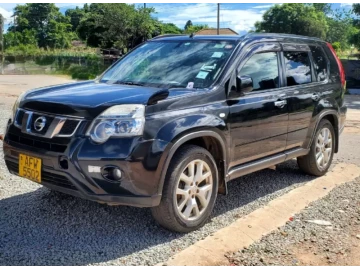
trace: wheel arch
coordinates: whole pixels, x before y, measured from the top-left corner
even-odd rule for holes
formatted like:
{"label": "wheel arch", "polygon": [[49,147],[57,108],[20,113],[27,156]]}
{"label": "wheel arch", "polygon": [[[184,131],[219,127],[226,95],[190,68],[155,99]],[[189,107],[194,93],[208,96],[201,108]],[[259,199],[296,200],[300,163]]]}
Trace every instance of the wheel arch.
{"label": "wheel arch", "polygon": [[228,153],[225,139],[217,132],[213,130],[196,130],[194,131],[188,131],[183,133],[179,135],[174,139],[170,148],[167,154],[164,158],[163,164],[160,176],[160,180],[158,190],[158,194],[162,194],[164,184],[168,168],[173,157],[178,149],[182,146],[187,144],[191,144],[199,146],[204,148],[212,154],[217,166],[218,173],[219,187],[218,192],[222,194],[227,194],[227,189],[226,182],[227,182],[225,178],[227,171],[226,172],[227,167]]}
{"label": "wheel arch", "polygon": [[339,113],[335,110],[326,110],[320,114],[316,123],[316,124],[309,147],[310,147],[314,139],[314,137],[316,133],[316,131],[321,120],[325,119],[329,121],[333,126],[334,127],[335,139],[335,149],[334,153],[337,153],[339,149]]}

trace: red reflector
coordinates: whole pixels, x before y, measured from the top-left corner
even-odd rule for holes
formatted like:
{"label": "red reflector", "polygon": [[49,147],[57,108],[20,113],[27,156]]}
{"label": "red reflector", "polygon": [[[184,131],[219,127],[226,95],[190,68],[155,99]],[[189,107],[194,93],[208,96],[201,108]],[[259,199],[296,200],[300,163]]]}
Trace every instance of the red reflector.
{"label": "red reflector", "polygon": [[346,80],[345,79],[345,71],[342,64],[340,59],[338,57],[335,50],[333,48],[331,44],[329,43],[327,43],[327,45],[333,54],[337,62],[340,74],[340,78],[342,87],[346,86],[345,85]]}

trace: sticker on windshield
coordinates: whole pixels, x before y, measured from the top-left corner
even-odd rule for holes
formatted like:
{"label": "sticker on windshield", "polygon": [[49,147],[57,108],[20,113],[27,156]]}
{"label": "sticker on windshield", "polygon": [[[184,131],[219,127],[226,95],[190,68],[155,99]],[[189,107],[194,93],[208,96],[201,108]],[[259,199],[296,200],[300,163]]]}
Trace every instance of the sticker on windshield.
{"label": "sticker on windshield", "polygon": [[192,89],[194,85],[194,82],[188,82],[187,87],[185,88]]}
{"label": "sticker on windshield", "polygon": [[221,58],[222,57],[224,53],[222,52],[214,52],[212,56],[210,57],[215,58]]}
{"label": "sticker on windshield", "polygon": [[225,49],[230,49],[234,46],[230,44],[229,44],[225,46]]}
{"label": "sticker on windshield", "polygon": [[201,68],[201,70],[210,70],[210,71],[215,69],[216,68],[216,64],[212,65],[208,65],[204,64]]}
{"label": "sticker on windshield", "polygon": [[196,78],[203,79],[205,79],[209,73],[210,72],[205,71],[201,71],[197,74]]}
{"label": "sticker on windshield", "polygon": [[225,44],[219,43],[215,45],[214,48],[222,48],[226,45]]}

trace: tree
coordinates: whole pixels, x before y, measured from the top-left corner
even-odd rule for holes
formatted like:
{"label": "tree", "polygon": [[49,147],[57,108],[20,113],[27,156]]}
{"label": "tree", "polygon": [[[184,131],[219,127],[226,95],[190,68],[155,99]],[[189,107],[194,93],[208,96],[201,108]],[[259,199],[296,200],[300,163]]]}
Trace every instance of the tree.
{"label": "tree", "polygon": [[286,33],[318,37],[324,39],[328,28],[325,15],[324,13],[319,11],[312,5],[308,5],[297,3],[286,3],[282,5],[276,5],[272,7],[264,13],[262,21],[255,24],[256,32],[261,32]]}
{"label": "tree", "polygon": [[185,25],[184,28],[184,30],[187,30],[188,28],[193,26],[192,21],[190,20],[188,20]]}
{"label": "tree", "polygon": [[163,34],[182,34],[182,30],[174,24],[172,23],[164,23],[163,26]]}
{"label": "tree", "polygon": [[77,30],[79,37],[87,42],[87,44],[91,46],[112,47],[114,46],[120,49],[131,48],[135,46],[154,35],[154,32],[161,32],[159,28],[159,23],[151,17],[151,13],[155,12],[153,8],[136,8],[135,5],[130,5],[122,3],[110,3],[106,4],[102,3],[93,3],[88,6],[89,11],[85,13],[84,17],[81,20]]}
{"label": "tree", "polygon": [[[350,42],[359,49],[360,49],[360,20],[358,19],[354,19],[353,21],[353,25],[354,29],[352,33],[351,32]],[[353,4],[353,13],[358,16],[360,16],[360,4]]]}
{"label": "tree", "polygon": [[[65,17],[53,3],[30,3],[32,4],[18,5],[14,8],[15,24],[8,28],[8,32],[19,32],[24,35],[23,39],[27,39],[26,38],[30,32],[25,31],[31,31],[35,36],[38,46],[42,47],[59,48],[65,48],[69,46],[70,42],[64,42],[64,40],[71,40],[74,35],[71,30],[72,26],[68,17]],[[62,36],[62,39],[54,39],[54,36]],[[60,44],[56,42],[60,40]]]}
{"label": "tree", "polygon": [[187,34],[195,33],[203,29],[209,29],[209,26],[206,24],[202,25],[200,24],[198,25],[192,25],[185,30],[184,33]]}
{"label": "tree", "polygon": [[327,3],[312,3],[314,4],[310,4],[314,6],[315,10],[319,12],[323,12],[325,15],[329,15],[332,11],[331,8],[331,4]]}
{"label": "tree", "polygon": [[76,9],[70,9],[66,10],[65,15],[65,16],[69,17],[70,23],[72,26],[72,31],[76,31],[80,23],[80,22],[84,16],[86,12],[86,8],[82,9],[78,7],[74,8]]}
{"label": "tree", "polygon": [[18,46],[23,45],[37,46],[36,32],[32,29],[30,30],[26,29],[22,31],[24,32],[12,32],[8,31],[4,36],[4,46],[5,48],[14,47]]}
{"label": "tree", "polygon": [[332,17],[327,17],[328,30],[326,34],[326,41],[331,43],[338,42],[342,50],[350,48],[351,38],[357,31],[353,24],[353,20],[350,13],[340,10],[336,10],[332,13]]}

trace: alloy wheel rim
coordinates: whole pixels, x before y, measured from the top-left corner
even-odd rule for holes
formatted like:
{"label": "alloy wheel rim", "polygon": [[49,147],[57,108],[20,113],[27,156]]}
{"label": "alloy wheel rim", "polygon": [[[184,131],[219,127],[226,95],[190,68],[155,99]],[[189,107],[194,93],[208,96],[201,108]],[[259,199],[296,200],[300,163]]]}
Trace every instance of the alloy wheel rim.
{"label": "alloy wheel rim", "polygon": [[317,165],[320,170],[324,170],[327,166],[329,163],[331,157],[332,151],[332,136],[330,130],[327,128],[323,128],[320,132],[317,139],[316,146],[316,161]]}
{"label": "alloy wheel rim", "polygon": [[188,164],[180,175],[176,188],[175,199],[176,208],[180,216],[184,219],[188,221],[196,220],[201,217],[207,208],[209,204],[211,197],[213,185],[213,176],[209,165],[205,161],[197,159],[192,161]]}

